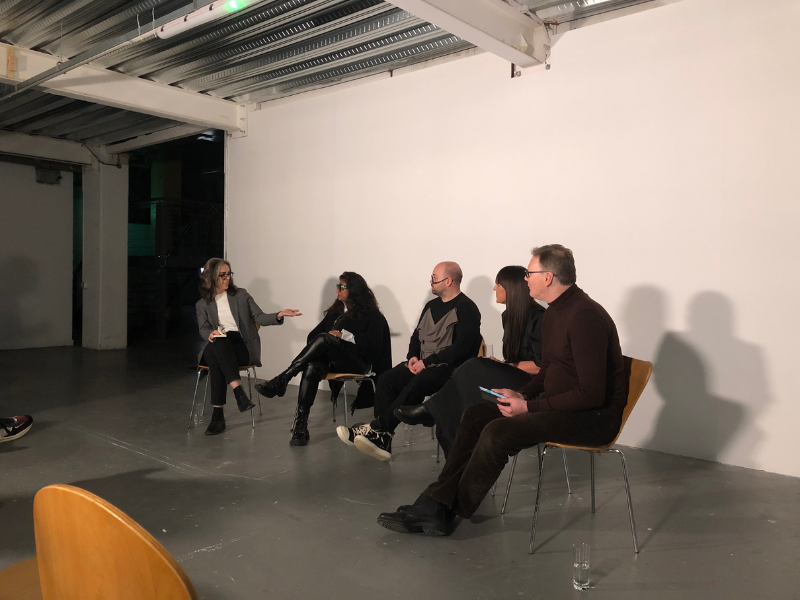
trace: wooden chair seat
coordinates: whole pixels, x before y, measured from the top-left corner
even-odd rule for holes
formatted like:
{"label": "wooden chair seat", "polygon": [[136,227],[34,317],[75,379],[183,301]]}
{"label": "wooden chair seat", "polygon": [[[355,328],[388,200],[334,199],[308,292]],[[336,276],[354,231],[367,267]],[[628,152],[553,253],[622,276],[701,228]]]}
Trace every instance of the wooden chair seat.
{"label": "wooden chair seat", "polygon": [[17,564],[0,573],[0,600],[85,600],[90,598],[122,600],[197,600],[197,595],[189,579],[175,560],[148,532],[115,506],[82,489],[66,485],[50,485],[36,493],[33,509],[37,556]]}
{"label": "wooden chair seat", "polygon": [[0,600],[42,600],[42,595],[39,577],[37,558],[34,557],[15,564],[0,572]]}

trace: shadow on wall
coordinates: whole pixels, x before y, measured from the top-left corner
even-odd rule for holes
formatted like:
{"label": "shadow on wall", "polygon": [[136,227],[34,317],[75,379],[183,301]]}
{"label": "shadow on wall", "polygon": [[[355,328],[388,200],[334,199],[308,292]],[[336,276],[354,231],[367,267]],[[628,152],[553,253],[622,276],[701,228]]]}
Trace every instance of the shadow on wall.
{"label": "shadow on wall", "polygon": [[53,327],[50,321],[41,319],[36,322],[32,322],[27,319],[25,313],[26,297],[36,292],[40,286],[39,268],[36,262],[27,257],[18,255],[13,255],[0,263],[0,268],[4,274],[13,274],[13,286],[7,286],[0,296],[0,329],[3,333],[0,349],[22,348],[39,345],[35,342],[45,334],[51,331]]}
{"label": "shadow on wall", "polygon": [[402,308],[391,290],[387,286],[381,285],[372,288],[380,307],[382,313],[386,319],[389,325],[391,337],[393,363],[397,364],[405,361],[408,350],[408,346],[411,335],[411,330],[403,315]]}
{"label": "shadow on wall", "polygon": [[496,309],[496,296],[493,290],[494,280],[487,276],[481,275],[470,280],[464,289],[464,293],[476,304],[481,314],[481,333],[486,343],[493,345],[494,356],[502,357],[503,333],[501,314]]}
{"label": "shadow on wall", "polygon": [[[275,313],[287,308],[298,308],[305,314],[301,317],[285,318],[283,325],[276,327],[262,327],[259,332],[262,340],[262,364],[267,366],[272,359],[283,357],[281,363],[285,362],[287,366],[291,357],[286,358],[283,354],[292,354],[292,348],[305,346],[307,332],[314,326],[309,324],[308,313],[300,307],[285,306],[273,300],[270,281],[263,278],[255,278],[247,290],[265,313]],[[283,347],[278,348],[277,343]],[[261,377],[267,376],[258,374]]]}
{"label": "shadow on wall", "polygon": [[720,293],[711,291],[701,292],[690,301],[688,311],[688,332],[665,331],[667,304],[665,293],[654,287],[640,287],[631,292],[624,311],[624,323],[630,334],[625,353],[635,357],[655,356],[653,377],[654,387],[664,401],[650,439],[643,444],[646,448],[711,460],[755,466],[756,449],[764,437],[756,423],[759,415],[771,401],[761,349],[735,337],[733,308],[730,301]]}

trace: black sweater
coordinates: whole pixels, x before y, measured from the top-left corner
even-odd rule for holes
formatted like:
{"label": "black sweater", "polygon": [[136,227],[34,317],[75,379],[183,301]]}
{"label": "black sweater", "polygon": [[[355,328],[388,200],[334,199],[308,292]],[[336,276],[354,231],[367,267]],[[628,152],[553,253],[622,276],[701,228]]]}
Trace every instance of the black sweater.
{"label": "black sweater", "polygon": [[476,356],[480,348],[482,339],[480,331],[481,314],[476,304],[463,293],[445,303],[438,296],[426,304],[422,311],[417,325],[411,337],[407,359],[420,356],[421,348],[419,336],[419,325],[427,310],[430,309],[434,322],[438,322],[452,310],[457,310],[458,322],[455,326],[451,345],[422,360],[426,367],[439,364],[445,364],[457,367],[467,360]]}
{"label": "black sweater", "polygon": [[575,411],[604,408],[621,414],[627,402],[628,385],[618,335],[614,322],[605,310],[574,284],[550,304],[544,315],[543,328],[544,342],[540,372],[519,391],[528,399],[528,412],[553,411]]}
{"label": "black sweater", "polygon": [[391,368],[391,343],[388,323],[380,311],[368,310],[358,318],[351,317],[349,313],[339,314],[328,314],[323,319],[308,335],[306,342],[310,342],[313,337],[321,333],[346,330],[354,335],[355,345],[361,358],[366,362],[372,365],[372,370],[378,375]]}

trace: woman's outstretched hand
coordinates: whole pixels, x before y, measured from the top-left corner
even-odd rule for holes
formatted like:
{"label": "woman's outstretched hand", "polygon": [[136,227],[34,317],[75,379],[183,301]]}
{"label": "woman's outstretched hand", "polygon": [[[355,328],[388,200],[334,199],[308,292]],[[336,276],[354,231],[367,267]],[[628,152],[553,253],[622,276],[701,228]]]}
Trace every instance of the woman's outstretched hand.
{"label": "woman's outstretched hand", "polygon": [[291,317],[302,316],[302,314],[299,310],[295,309],[284,309],[277,314],[278,318],[285,317]]}

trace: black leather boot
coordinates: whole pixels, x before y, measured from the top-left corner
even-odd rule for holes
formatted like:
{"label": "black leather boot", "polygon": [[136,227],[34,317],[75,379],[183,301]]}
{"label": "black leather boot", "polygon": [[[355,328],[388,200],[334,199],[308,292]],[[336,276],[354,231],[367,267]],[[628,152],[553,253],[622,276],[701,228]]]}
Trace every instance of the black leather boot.
{"label": "black leather boot", "polygon": [[432,415],[427,409],[424,404],[409,406],[402,406],[394,410],[394,414],[401,422],[412,425],[422,425],[426,427],[431,427],[436,424]]}
{"label": "black leather boot", "polygon": [[310,437],[308,430],[308,423],[309,411],[308,407],[304,407],[298,406],[297,412],[293,428],[292,437],[290,441],[290,446],[304,446],[308,444]]}
{"label": "black leather boot", "polygon": [[215,407],[212,414],[212,418],[206,431],[206,435],[216,435],[221,433],[225,430],[226,426],[224,415],[223,408],[219,407]]}
{"label": "black leather boot", "polygon": [[234,389],[234,393],[237,403],[238,408],[240,412],[244,412],[251,409],[255,407],[255,404],[252,403],[248,397],[242,386],[241,385]]}

